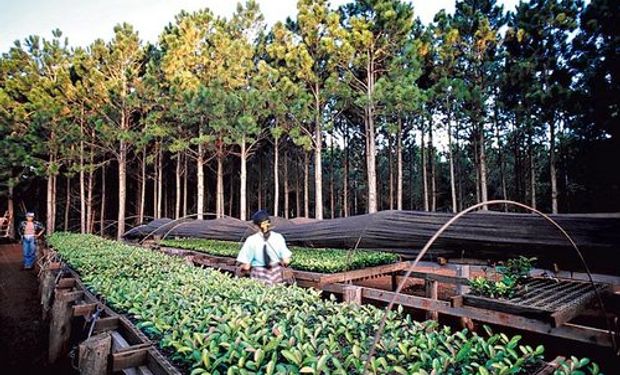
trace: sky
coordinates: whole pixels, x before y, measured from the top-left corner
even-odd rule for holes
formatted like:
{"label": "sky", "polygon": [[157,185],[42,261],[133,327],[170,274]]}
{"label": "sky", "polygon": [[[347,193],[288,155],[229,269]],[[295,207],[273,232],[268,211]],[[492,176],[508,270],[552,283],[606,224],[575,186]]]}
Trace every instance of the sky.
{"label": "sky", "polygon": [[[117,23],[128,22],[134,26],[143,41],[155,42],[165,26],[174,20],[174,16],[182,10],[192,11],[207,7],[217,15],[230,16],[236,8],[237,0],[71,0],[0,0],[0,52],[7,52],[13,45],[15,40],[23,40],[29,35],[38,35],[48,38],[52,38],[51,31],[57,28],[63,32],[63,36],[68,37],[70,46],[87,46],[99,37],[109,41],[113,34],[113,28]],[[270,25],[296,13],[296,0],[258,0],[266,21]],[[433,17],[439,10],[444,9],[450,13],[454,11],[454,0],[411,0],[414,6],[415,14],[425,23],[432,21]],[[498,0],[507,9],[513,9],[519,0]],[[349,0],[331,0],[330,2],[335,8]]]}

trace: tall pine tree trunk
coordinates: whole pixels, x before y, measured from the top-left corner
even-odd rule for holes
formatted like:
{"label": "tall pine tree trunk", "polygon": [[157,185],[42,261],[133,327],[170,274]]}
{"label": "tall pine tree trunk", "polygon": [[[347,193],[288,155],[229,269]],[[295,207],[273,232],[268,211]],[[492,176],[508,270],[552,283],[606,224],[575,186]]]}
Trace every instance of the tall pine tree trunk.
{"label": "tall pine tree trunk", "polygon": [[120,150],[119,154],[118,163],[118,207],[117,240],[121,240],[122,236],[125,231],[126,189],[126,177],[127,155],[127,146],[124,140],[121,140]]}
{"label": "tall pine tree trunk", "polygon": [[531,124],[530,126],[528,138],[528,156],[529,160],[530,180],[530,197],[531,201],[530,204],[532,208],[536,209],[536,177],[534,156],[533,149],[533,138]]}
{"label": "tall pine tree trunk", "polygon": [[[496,140],[498,147],[498,161],[500,172],[500,178],[502,193],[502,199],[507,200],[507,191],[505,173],[504,159],[503,157],[502,146],[499,127],[499,123],[497,118],[498,114],[497,113],[497,109],[495,109],[494,115],[494,119],[496,134]],[[504,205],[504,211],[508,211],[507,205]]]}
{"label": "tall pine tree trunk", "polygon": [[295,217],[301,217],[301,196],[300,192],[301,188],[300,180],[299,155],[300,154],[296,153],[297,155],[295,159],[295,198],[296,202]]}
{"label": "tall pine tree trunk", "polygon": [[[483,202],[488,201],[487,176],[487,172],[485,146],[484,129],[484,125],[481,123],[479,135],[480,137],[479,145],[480,149],[479,153],[480,163],[480,180],[481,198]],[[488,205],[483,205],[481,210],[488,210]]]}
{"label": "tall pine tree trunk", "polygon": [[429,202],[428,187],[427,166],[425,146],[425,133],[423,128],[421,134],[420,150],[421,154],[422,181],[423,193],[423,203],[424,211],[429,211]]}
{"label": "tall pine tree trunk", "polygon": [[46,201],[47,205],[46,216],[46,228],[47,234],[52,234],[55,228],[56,200],[56,173],[53,169],[56,162],[56,158],[53,152],[49,157],[48,175],[47,188],[47,196]]}
{"label": "tall pine tree trunk", "polygon": [[429,120],[429,128],[428,151],[428,157],[430,169],[431,191],[431,211],[436,211],[437,198],[436,177],[436,172],[435,153],[433,139],[433,121],[431,117]]}
{"label": "tall pine tree trunk", "polygon": [[80,119],[80,137],[79,166],[79,178],[80,200],[80,233],[86,233],[87,222],[86,221],[86,200],[85,189],[84,156],[84,144],[83,137],[84,139],[83,110],[83,106],[82,108]]}
{"label": "tall pine tree trunk", "polygon": [[186,217],[188,213],[188,157],[187,153],[183,159],[184,166],[183,169],[183,204],[182,202],[183,207],[182,209],[183,217]]}
{"label": "tall pine tree trunk", "polygon": [[330,217],[333,219],[335,216],[334,212],[335,210],[335,201],[334,178],[334,174],[335,170],[334,165],[334,134],[332,130],[331,134],[330,145]]}
{"label": "tall pine tree trunk", "polygon": [[140,200],[138,214],[139,218],[138,219],[139,223],[144,223],[145,208],[146,196],[146,156],[147,158],[146,151],[146,146],[142,149],[141,171]]}
{"label": "tall pine tree trunk", "polygon": [[157,218],[162,218],[162,204],[164,199],[163,194],[163,156],[162,145],[160,141],[158,145],[157,156],[157,166],[156,164],[157,172]]}
{"label": "tall pine tree trunk", "polygon": [[304,216],[305,218],[309,218],[309,158],[308,151],[304,151]]}
{"label": "tall pine tree trunk", "polygon": [[240,198],[239,202],[240,216],[240,220],[247,220],[247,181],[247,156],[245,136],[244,134],[241,141],[240,164],[240,185],[239,190]]}
{"label": "tall pine tree trunk", "polygon": [[287,220],[289,217],[289,183],[288,178],[289,180],[288,169],[288,152],[285,148],[285,158],[283,163],[283,167],[284,189],[284,216]]}
{"label": "tall pine tree trunk", "polygon": [[394,205],[393,207],[394,199],[394,178],[392,148],[393,150],[392,139],[391,134],[388,134],[388,160],[389,182],[389,190],[388,188],[389,196],[389,209],[393,211]]}
{"label": "tall pine tree trunk", "polygon": [[224,205],[224,193],[223,170],[223,152],[220,147],[218,151],[217,160],[217,165],[216,188],[216,217],[220,218],[224,216],[225,212]]}
{"label": "tall pine tree trunk", "polygon": [[14,197],[13,198],[14,186],[15,181],[11,178],[8,185],[8,198],[7,207],[9,222],[8,234],[10,238],[14,238],[15,234],[15,228],[14,224],[15,220]]}
{"label": "tall pine tree trunk", "polygon": [[371,213],[377,212],[377,190],[376,167],[376,150],[375,135],[374,112],[373,96],[374,92],[374,61],[369,59],[367,70],[367,103],[365,113],[366,137],[366,142],[367,148],[366,152],[367,170],[368,198],[368,212]]}
{"label": "tall pine tree trunk", "polygon": [[182,162],[182,154],[179,152],[176,159],[175,182],[175,186],[176,190],[175,197],[175,219],[179,219],[181,212],[181,193],[182,185],[181,187],[182,181],[181,176],[182,166],[181,168]]}
{"label": "tall pine tree trunk", "polygon": [[396,206],[397,210],[403,210],[403,169],[402,130],[402,118],[398,115],[398,122],[396,150],[397,164],[397,177],[396,196],[397,204]]}
{"label": "tall pine tree trunk", "polygon": [[279,138],[274,139],[274,161],[273,170],[274,192],[274,210],[273,215],[278,217],[279,207],[279,172],[278,174],[279,168]]}
{"label": "tall pine tree trunk", "polygon": [[558,200],[557,177],[556,169],[555,142],[555,121],[553,118],[550,124],[550,155],[549,153],[550,173],[551,194],[552,202],[552,213],[557,214],[558,212]]}
{"label": "tall pine tree trunk", "polygon": [[448,148],[448,152],[450,175],[451,196],[451,200],[452,212],[455,213],[457,212],[457,200],[455,179],[454,166],[454,160],[452,140],[452,136],[451,111],[450,107],[449,100],[446,100],[447,118]]}
{"label": "tall pine tree trunk", "polygon": [[320,102],[318,94],[318,82],[315,87],[315,129],[314,133],[315,151],[314,157],[315,177],[315,219],[323,219],[323,199],[322,166],[322,136],[321,121]]}
{"label": "tall pine tree trunk", "polygon": [[257,207],[258,205],[258,210],[261,210],[263,206],[263,174],[264,176],[263,170],[264,166],[263,165],[263,159],[259,157],[259,166],[258,187],[258,202]]}
{"label": "tall pine tree trunk", "polygon": [[66,175],[66,199],[65,203],[64,222],[64,230],[66,233],[69,229],[69,217],[71,201],[71,194],[70,196],[71,184],[70,177]]}
{"label": "tall pine tree trunk", "polygon": [[202,221],[205,207],[204,206],[205,185],[204,184],[204,145],[201,143],[199,143],[198,148],[198,153],[196,161],[197,175],[197,219]]}
{"label": "tall pine tree trunk", "polygon": [[93,203],[94,185],[95,175],[93,167],[94,161],[94,153],[91,147],[90,160],[90,165],[88,174],[87,187],[86,196],[87,194],[86,203],[86,229],[87,233],[93,233],[94,229],[94,214]]}
{"label": "tall pine tree trunk", "polygon": [[476,203],[481,203],[481,192],[480,185],[481,187],[480,176],[480,165],[479,148],[478,144],[479,142],[479,138],[476,133],[474,136],[473,146],[474,152],[474,158],[476,189]]}
{"label": "tall pine tree trunk", "polygon": [[348,135],[348,126],[345,134],[344,145],[344,158],[345,158],[344,162],[343,183],[343,216],[348,218],[349,212],[349,158]]}
{"label": "tall pine tree trunk", "polygon": [[[101,190],[101,194],[100,217],[100,235],[103,236],[104,234],[105,227],[105,223],[106,189],[106,169],[105,164],[102,168],[102,172],[101,179],[102,177]],[[93,223],[95,221],[91,219]]]}

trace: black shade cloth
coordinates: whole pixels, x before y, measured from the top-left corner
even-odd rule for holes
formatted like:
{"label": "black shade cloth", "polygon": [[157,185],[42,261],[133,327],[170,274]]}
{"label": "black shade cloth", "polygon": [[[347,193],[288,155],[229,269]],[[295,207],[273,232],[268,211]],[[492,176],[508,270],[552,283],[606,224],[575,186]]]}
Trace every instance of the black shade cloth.
{"label": "black shade cloth", "polygon": [[[454,214],[411,211],[382,211],[377,213],[325,220],[288,220],[272,216],[273,229],[282,234],[290,244],[314,247],[354,248],[359,241],[358,247],[393,251],[409,256],[414,256],[443,224],[452,218]],[[538,215],[531,214],[488,212],[468,213],[446,230],[433,247],[433,254],[461,255],[470,258],[486,259],[519,254],[539,256],[551,255],[550,260],[574,258],[574,252],[559,230]],[[620,272],[620,214],[560,214],[552,216],[569,234],[587,256],[589,262],[594,261]],[[199,220],[173,221],[169,219],[159,219],[132,229],[125,234],[126,239],[139,239],[156,230],[155,235],[171,237],[191,237],[233,241],[242,241],[258,229],[251,223],[228,217],[211,220]]]}

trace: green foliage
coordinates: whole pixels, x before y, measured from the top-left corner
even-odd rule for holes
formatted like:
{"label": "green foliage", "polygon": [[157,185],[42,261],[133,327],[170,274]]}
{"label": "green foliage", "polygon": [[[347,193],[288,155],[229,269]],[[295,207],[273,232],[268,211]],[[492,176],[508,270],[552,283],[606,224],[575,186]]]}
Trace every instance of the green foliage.
{"label": "green foliage", "polygon": [[[157,342],[160,348],[168,350],[176,363],[191,367],[192,374],[225,373],[297,374],[302,373],[346,374],[361,373],[370,342],[384,311],[368,305],[356,306],[322,299],[319,291],[283,286],[267,287],[252,279],[236,279],[218,272],[185,265],[182,260],[162,254],[89,235],[56,233],[48,239],[62,259],[78,272],[88,288],[105,296],[110,305],[119,312],[129,314],[140,329]],[[486,338],[465,330],[452,332],[450,328],[431,321],[420,323],[399,311],[390,311],[388,315],[385,332],[379,342],[377,356],[371,360],[370,372],[374,374],[514,374],[540,363],[545,348],[519,345],[520,336],[509,338],[503,334],[491,334]]]}
{"label": "green foliage", "polygon": [[[390,253],[358,250],[354,251],[349,251],[338,249],[331,249],[292,247],[293,256],[291,266],[292,268],[300,270],[327,273],[332,273],[345,271],[391,263],[398,261],[398,256]],[[217,256],[236,257],[240,250],[241,245],[234,242],[189,238],[184,239],[166,239],[160,242],[160,245],[193,250]]]}
{"label": "green foliage", "polygon": [[580,359],[574,356],[571,356],[570,359],[563,359],[559,361],[559,368],[554,371],[554,375],[576,375],[593,374],[591,375],[601,374],[599,366],[586,357]]}
{"label": "green foliage", "polygon": [[501,264],[495,267],[495,271],[499,274],[500,278],[498,280],[483,276],[478,276],[470,281],[471,292],[476,295],[480,295],[492,298],[512,298],[519,289],[520,283],[527,278],[532,268],[532,264],[537,258],[528,258],[521,256],[517,258],[509,259],[505,264]]}

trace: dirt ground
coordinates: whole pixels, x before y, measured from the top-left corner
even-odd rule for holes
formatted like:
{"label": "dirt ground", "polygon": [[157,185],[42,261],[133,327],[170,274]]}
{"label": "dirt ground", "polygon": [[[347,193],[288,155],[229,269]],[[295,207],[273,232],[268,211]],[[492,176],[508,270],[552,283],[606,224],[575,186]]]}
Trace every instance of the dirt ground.
{"label": "dirt ground", "polygon": [[7,375],[50,374],[67,374],[72,373],[66,363],[53,367],[47,365],[47,354],[48,334],[46,325],[41,320],[41,307],[38,295],[38,284],[35,271],[23,271],[21,246],[17,244],[0,244],[0,372]]}

